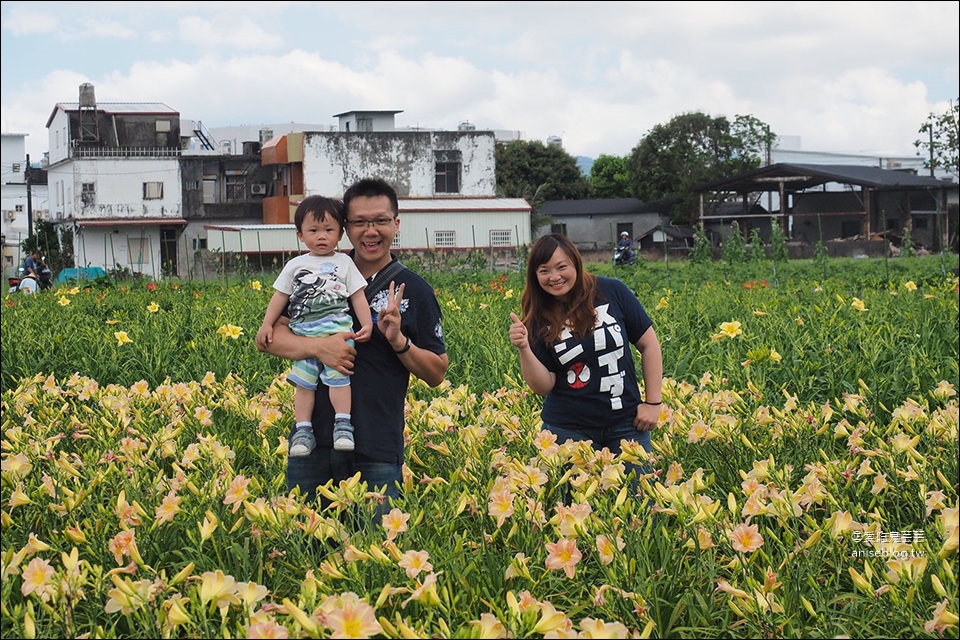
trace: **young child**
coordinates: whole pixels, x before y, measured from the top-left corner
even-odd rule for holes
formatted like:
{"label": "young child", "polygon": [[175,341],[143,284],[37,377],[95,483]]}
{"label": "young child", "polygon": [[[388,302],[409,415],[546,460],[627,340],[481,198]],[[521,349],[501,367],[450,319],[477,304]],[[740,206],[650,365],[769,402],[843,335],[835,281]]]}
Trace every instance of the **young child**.
{"label": "young child", "polygon": [[[296,234],[310,252],[292,259],[284,267],[274,284],[275,290],[256,338],[258,345],[262,347],[273,341],[273,327],[286,308],[290,318],[289,327],[294,334],[305,336],[323,336],[352,331],[353,321],[348,311],[351,304],[361,327],[355,334],[355,341],[368,341],[372,334],[372,316],[364,291],[366,282],[349,255],[335,250],[344,232],[344,215],[342,202],[320,196],[309,196],[302,201],[295,213]],[[287,380],[296,386],[294,403],[296,427],[289,443],[288,455],[292,457],[308,456],[316,446],[312,417],[318,380],[328,387],[330,401],[336,413],[333,434],[335,450],[352,451],[355,445],[351,415],[352,402],[349,377],[311,358],[294,362]]]}

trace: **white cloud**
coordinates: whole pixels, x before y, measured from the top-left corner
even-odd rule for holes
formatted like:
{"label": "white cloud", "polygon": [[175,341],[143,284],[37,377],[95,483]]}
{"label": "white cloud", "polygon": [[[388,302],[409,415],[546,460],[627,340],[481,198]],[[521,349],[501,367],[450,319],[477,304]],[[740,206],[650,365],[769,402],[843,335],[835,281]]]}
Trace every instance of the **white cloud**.
{"label": "white cloud", "polygon": [[202,50],[216,50],[224,47],[239,50],[269,50],[279,48],[285,42],[280,35],[270,34],[248,16],[233,16],[228,19],[210,20],[196,16],[187,16],[179,19],[179,34],[183,41]]}
{"label": "white cloud", "polygon": [[2,21],[2,29],[11,31],[13,35],[29,35],[51,33],[56,30],[58,22],[56,17],[45,11],[36,10],[30,5],[19,5],[11,8],[9,13]]}

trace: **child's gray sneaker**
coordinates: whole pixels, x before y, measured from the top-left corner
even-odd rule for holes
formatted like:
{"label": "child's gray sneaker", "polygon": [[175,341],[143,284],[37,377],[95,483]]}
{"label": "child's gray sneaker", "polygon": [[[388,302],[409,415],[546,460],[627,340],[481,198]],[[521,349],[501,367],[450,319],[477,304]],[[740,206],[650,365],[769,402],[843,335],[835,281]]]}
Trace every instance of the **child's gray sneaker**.
{"label": "child's gray sneaker", "polygon": [[289,444],[288,453],[288,457],[303,457],[309,455],[315,447],[316,443],[314,434],[312,428],[308,427],[296,428],[292,436]]}
{"label": "child's gray sneaker", "polygon": [[349,420],[343,419],[336,419],[334,425],[333,431],[334,449],[338,451],[353,451],[355,447],[354,435],[353,434],[354,429]]}

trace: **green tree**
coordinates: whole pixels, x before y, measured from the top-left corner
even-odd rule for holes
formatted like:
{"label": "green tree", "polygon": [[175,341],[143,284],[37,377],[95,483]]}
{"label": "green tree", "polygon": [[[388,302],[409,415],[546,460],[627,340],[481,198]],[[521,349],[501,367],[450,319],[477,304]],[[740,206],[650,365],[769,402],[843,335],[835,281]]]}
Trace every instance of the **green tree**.
{"label": "green tree", "polygon": [[736,116],[733,124],[724,116],[714,117],[699,112],[678,115],[668,123],[655,126],[632,151],[626,162],[632,194],[646,202],[666,198],[679,198],[681,203],[673,212],[674,222],[691,223],[696,220],[698,213],[698,197],[689,190],[696,185],[726,177],[761,166],[764,156],[775,138],[768,125],[751,116]]}
{"label": "green tree", "polygon": [[546,145],[539,141],[512,141],[498,144],[495,149],[496,169],[496,192],[499,197],[524,198],[532,206],[531,229],[533,233],[551,222],[551,218],[539,213],[540,205],[547,200],[571,200],[587,198],[590,187],[589,179],[583,175],[576,163],[576,159],[557,145]]}
{"label": "green tree", "polygon": [[916,140],[914,144],[920,154],[925,155],[924,166],[928,169],[939,169],[955,176],[960,177],[960,114],[960,97],[956,102],[952,102],[947,111],[941,114],[930,113],[925,123],[920,127],[919,132],[927,137]]}
{"label": "green tree", "polygon": [[630,183],[626,157],[601,154],[594,162],[591,168],[590,177],[591,188],[590,192],[591,198],[624,198],[631,197]]}

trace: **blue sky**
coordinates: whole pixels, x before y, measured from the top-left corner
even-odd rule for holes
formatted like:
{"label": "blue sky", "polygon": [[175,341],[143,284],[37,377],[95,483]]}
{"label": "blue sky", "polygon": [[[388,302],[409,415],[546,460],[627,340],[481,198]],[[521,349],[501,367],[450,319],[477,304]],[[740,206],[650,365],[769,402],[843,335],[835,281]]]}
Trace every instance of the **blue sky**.
{"label": "blue sky", "polygon": [[46,120],[57,102],[77,102],[80,83],[94,83],[98,102],[160,102],[209,127],[292,122],[334,125],[336,113],[360,109],[401,110],[396,125],[451,129],[466,119],[481,129],[517,130],[529,141],[559,135],[571,155],[627,155],[647,131],[681,113],[700,111],[716,116],[752,115],[769,124],[776,134],[799,137],[803,150],[891,156],[913,156],[917,131],[930,112],[944,112],[960,93],[960,2],[285,2],[251,3],[195,2],[3,2],[0,16],[2,131],[27,134],[27,152],[37,159],[47,148]]}

